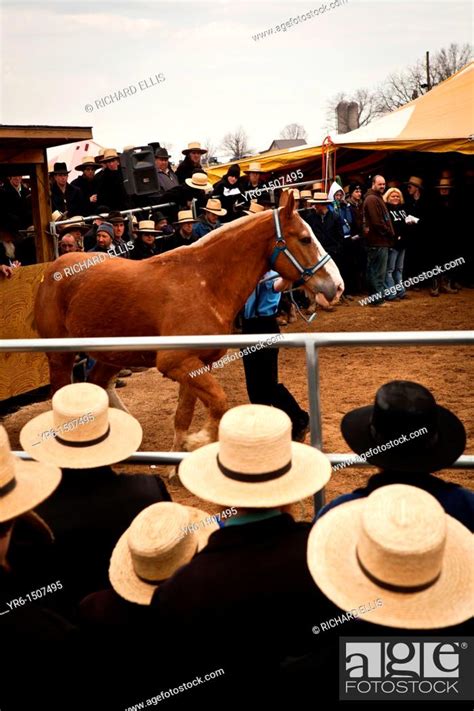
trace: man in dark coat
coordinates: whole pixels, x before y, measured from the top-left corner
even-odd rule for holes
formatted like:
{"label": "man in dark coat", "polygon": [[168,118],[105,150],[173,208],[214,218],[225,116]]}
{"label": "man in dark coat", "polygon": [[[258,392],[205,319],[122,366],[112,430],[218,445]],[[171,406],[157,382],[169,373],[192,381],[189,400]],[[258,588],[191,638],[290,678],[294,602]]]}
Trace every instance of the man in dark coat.
{"label": "man in dark coat", "polygon": [[256,201],[260,204],[264,204],[268,201],[269,195],[269,191],[265,189],[259,189],[263,182],[263,171],[260,162],[251,162],[247,170],[244,171],[246,177],[240,179],[238,185],[248,208],[250,201]]}
{"label": "man in dark coat", "polygon": [[177,175],[170,167],[169,162],[170,156],[165,148],[158,148],[155,153],[155,163],[159,188],[158,193],[160,195],[178,186],[179,182]]}
{"label": "man in dark coat", "polygon": [[[306,548],[310,526],[303,522],[297,523],[285,509],[287,502],[320,489],[329,478],[331,465],[323,454],[308,446],[291,442],[291,422],[288,416],[276,408],[259,405],[245,405],[226,411],[220,423],[218,452],[215,444],[200,449],[198,456],[193,452],[179,467],[179,478],[194,495],[220,504],[225,512],[230,508],[223,503],[227,498],[237,509],[237,515],[222,516],[223,528],[211,535],[207,547],[156,590],[152,602],[178,639],[210,639],[210,643],[200,647],[199,659],[181,653],[177,661],[184,678],[198,666],[208,671],[223,668],[226,674],[220,682],[240,700],[245,697],[258,677],[258,686],[270,693],[282,658],[303,653],[310,647],[312,625],[319,619],[318,596],[306,564]],[[232,629],[232,639],[222,640],[223,629]],[[214,681],[216,695],[223,692]],[[296,463],[301,455],[307,464]],[[205,688],[212,694],[211,684]]]}
{"label": "man in dark coat", "polygon": [[51,174],[53,178],[53,184],[51,190],[52,211],[57,210],[62,213],[67,213],[69,217],[76,215],[82,215],[86,206],[82,192],[78,187],[73,186],[68,183],[68,172],[66,163],[58,162],[54,164],[54,168]]}
{"label": "man in dark coat", "polygon": [[97,202],[97,188],[95,178],[96,171],[100,169],[100,165],[92,158],[85,158],[81,164],[75,167],[75,170],[83,172],[81,175],[71,182],[71,186],[81,189],[84,200],[84,216],[95,214]]}
{"label": "man in dark coat", "polygon": [[115,149],[105,149],[103,157],[100,162],[104,169],[95,178],[97,189],[97,203],[103,205],[107,205],[110,210],[116,210],[121,211],[129,208],[130,204],[130,200],[125,190],[119,157]]}
{"label": "man in dark coat", "polygon": [[191,178],[194,172],[198,171],[201,172],[205,172],[201,164],[201,156],[207,153],[207,149],[203,149],[198,141],[189,143],[187,148],[182,151],[185,156],[185,158],[179,165],[176,171],[176,175],[180,184],[184,184],[186,179]]}
{"label": "man in dark coat", "polygon": [[389,248],[395,244],[395,233],[388,209],[383,199],[386,185],[385,178],[380,175],[375,175],[372,181],[372,186],[366,194],[363,205],[364,235],[366,239],[368,249],[367,260],[367,281],[370,294],[374,295],[374,299],[369,305],[375,307],[387,305],[384,300],[385,278],[387,269]]}
{"label": "man in dark coat", "polygon": [[[382,386],[376,393],[374,405],[358,408],[346,414],[341,423],[342,434],[352,449],[364,459],[380,467],[381,471],[370,478],[366,486],[338,497],[322,509],[318,518],[340,504],[365,497],[380,487],[398,483],[424,489],[437,499],[446,512],[474,532],[474,493],[454,483],[437,478],[432,473],[449,467],[465,450],[466,434],[463,424],[452,412],[437,404],[431,392],[420,384],[407,381],[392,381]],[[379,445],[386,445],[386,451],[372,453]],[[414,435],[421,430],[422,424],[428,432]],[[406,440],[397,444],[399,437]]]}
{"label": "man in dark coat", "polygon": [[[53,612],[54,601],[63,594],[63,585],[50,550],[54,547],[52,531],[33,510],[53,492],[60,482],[61,474],[57,467],[44,465],[37,462],[25,462],[12,455],[6,430],[0,426],[0,458],[2,462],[0,494],[0,638],[2,646],[2,674],[0,686],[0,703],[2,709],[32,708],[39,702],[42,708],[57,709],[64,708],[64,698],[58,706],[57,688],[50,684],[44,684],[44,679],[53,664],[56,671],[62,674],[70,668],[71,659],[68,655],[71,649],[68,645],[73,628],[67,621]],[[41,650],[41,654],[30,656],[24,651],[34,649]],[[27,674],[28,683],[18,684],[18,677]]]}
{"label": "man in dark coat", "polygon": [[[409,223],[408,244],[404,271],[408,277],[420,275],[423,271],[431,269],[434,265],[431,249],[429,223],[431,211],[425,192],[423,180],[417,176],[411,176],[407,184],[405,203],[405,209],[409,216],[416,218],[416,224]],[[415,291],[420,287],[414,286]]]}
{"label": "man in dark coat", "polygon": [[198,237],[193,234],[193,226],[197,222],[192,213],[192,210],[183,210],[178,213],[178,220],[173,224],[176,229],[174,234],[161,240],[161,253],[166,252],[177,248],[181,246],[187,246],[197,241]]}
{"label": "man in dark coat", "polygon": [[[54,532],[58,556],[58,568],[64,580],[64,589],[72,605],[78,602],[84,595],[107,586],[108,561],[116,541],[140,511],[151,504],[171,499],[160,477],[143,474],[116,474],[109,464],[127,458],[138,449],[142,438],[142,430],[138,421],[126,412],[115,413],[108,405],[108,397],[103,389],[90,383],[77,383],[58,389],[52,401],[52,409],[30,420],[21,431],[20,438],[24,450],[33,453],[43,462],[61,467],[63,474],[62,482],[51,497],[37,509]],[[63,411],[68,412],[70,418],[62,427],[50,429],[59,417],[64,421]]]}
{"label": "man in dark coat", "polygon": [[26,186],[22,184],[22,176],[8,176],[0,192],[0,215],[5,219],[10,219],[12,216],[17,219],[18,229],[25,229],[32,224],[31,197],[31,192]]}
{"label": "man in dark coat", "polygon": [[343,235],[340,223],[335,216],[329,209],[330,200],[328,198],[326,193],[315,193],[313,198],[308,201],[315,209],[305,210],[301,217],[309,224],[315,235],[325,249],[335,261],[339,261],[342,254],[342,249]]}

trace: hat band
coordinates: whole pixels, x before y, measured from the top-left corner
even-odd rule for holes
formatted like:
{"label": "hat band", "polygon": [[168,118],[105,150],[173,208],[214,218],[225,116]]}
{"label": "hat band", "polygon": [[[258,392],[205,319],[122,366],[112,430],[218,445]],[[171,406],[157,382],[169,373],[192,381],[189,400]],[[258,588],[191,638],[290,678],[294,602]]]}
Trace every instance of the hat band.
{"label": "hat band", "polygon": [[8,483],[1,487],[0,488],[0,497],[6,496],[8,494],[16,487],[17,482],[15,478],[12,478]]}
{"label": "hat band", "polygon": [[438,580],[441,574],[441,571],[430,581],[426,583],[414,586],[404,586],[391,584],[381,580],[375,576],[365,567],[360,559],[357,549],[356,551],[357,561],[364,575],[372,582],[378,586],[389,591],[395,592],[408,593],[420,592],[429,588]]}
{"label": "hat band", "polygon": [[270,481],[278,478],[282,476],[290,470],[293,462],[291,460],[281,468],[267,472],[255,474],[244,473],[230,469],[221,463],[218,455],[216,456],[217,463],[220,470],[226,477],[236,481],[251,483],[256,483]]}
{"label": "hat band", "polygon": [[65,446],[75,447],[79,448],[92,446],[98,444],[103,441],[109,436],[110,432],[110,424],[105,433],[95,439],[82,441],[69,441],[57,436],[55,438],[59,443]]}
{"label": "hat band", "polygon": [[[135,571],[135,573],[140,580],[148,584],[158,585],[167,581],[171,575],[166,578],[160,579],[151,579],[140,575]],[[196,544],[196,546],[193,552],[193,556],[197,553],[198,549],[198,544]]]}
{"label": "hat band", "polygon": [[169,578],[157,579],[152,579],[146,578],[137,574],[136,574],[139,579],[143,582],[147,584],[158,585],[163,583],[167,581],[168,579]]}

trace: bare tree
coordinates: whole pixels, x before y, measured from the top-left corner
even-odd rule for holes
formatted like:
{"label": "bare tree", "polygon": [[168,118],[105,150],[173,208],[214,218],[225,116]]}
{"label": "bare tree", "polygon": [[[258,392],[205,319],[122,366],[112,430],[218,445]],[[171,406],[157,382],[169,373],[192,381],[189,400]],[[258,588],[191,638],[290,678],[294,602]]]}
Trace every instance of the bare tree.
{"label": "bare tree", "polygon": [[253,152],[248,143],[248,137],[242,126],[239,126],[234,132],[227,133],[222,140],[221,148],[231,155],[231,160],[237,160],[242,158]]}
{"label": "bare tree", "polygon": [[[388,112],[392,111],[421,96],[428,88],[425,59],[424,58],[400,72],[391,74],[374,90],[360,89],[350,94],[343,92],[336,95],[328,101],[327,105],[325,129],[334,133],[337,129],[336,107],[342,101],[356,101],[359,106],[359,126],[367,125],[371,121]],[[429,84],[433,87],[450,77],[467,63],[472,55],[472,48],[470,44],[459,45],[455,43],[451,43],[448,48],[442,48],[434,54],[430,62]]]}
{"label": "bare tree", "polygon": [[456,43],[451,43],[447,49],[443,48],[437,52],[431,64],[432,83],[433,85],[445,80],[461,69],[472,57],[472,47],[467,43],[461,46]]}
{"label": "bare tree", "polygon": [[292,123],[285,126],[280,133],[280,138],[287,139],[302,139],[307,140],[308,135],[306,129],[300,124],[296,123]]}
{"label": "bare tree", "polygon": [[216,156],[215,155],[217,147],[210,138],[206,138],[203,147],[207,149],[207,153],[203,155],[202,160],[204,165],[209,165],[209,159]]}
{"label": "bare tree", "polygon": [[392,111],[410,102],[413,98],[421,95],[426,87],[426,72],[422,62],[418,61],[417,63],[406,70],[398,73],[392,73],[386,79],[378,88],[376,92],[378,112],[383,113]]}
{"label": "bare tree", "polygon": [[379,100],[376,94],[366,89],[359,89],[350,95],[343,92],[337,94],[328,101],[326,113],[326,121],[325,128],[330,132],[337,133],[337,114],[336,112],[338,104],[343,101],[358,103],[358,125],[363,127],[375,118],[379,117],[383,112],[379,107]]}
{"label": "bare tree", "polygon": [[[378,108],[381,112],[394,110],[404,105],[415,98],[421,96],[428,87],[425,60],[418,60],[415,64],[400,73],[389,75],[377,91],[379,102]],[[440,49],[433,57],[430,62],[429,79],[431,88],[450,77],[469,61],[473,51],[469,44],[459,45],[453,42],[449,47]]]}

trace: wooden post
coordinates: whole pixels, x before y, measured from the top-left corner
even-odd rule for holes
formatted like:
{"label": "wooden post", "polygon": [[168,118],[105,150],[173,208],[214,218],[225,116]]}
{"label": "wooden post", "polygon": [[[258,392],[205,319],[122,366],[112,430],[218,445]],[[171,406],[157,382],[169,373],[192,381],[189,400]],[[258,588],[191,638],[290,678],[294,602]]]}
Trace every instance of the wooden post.
{"label": "wooden post", "polygon": [[33,220],[36,237],[35,239],[37,263],[50,261],[54,259],[54,251],[52,239],[46,235],[46,231],[52,218],[51,210],[48,169],[46,150],[43,150],[43,162],[34,165],[34,171],[31,176],[32,180],[32,198]]}

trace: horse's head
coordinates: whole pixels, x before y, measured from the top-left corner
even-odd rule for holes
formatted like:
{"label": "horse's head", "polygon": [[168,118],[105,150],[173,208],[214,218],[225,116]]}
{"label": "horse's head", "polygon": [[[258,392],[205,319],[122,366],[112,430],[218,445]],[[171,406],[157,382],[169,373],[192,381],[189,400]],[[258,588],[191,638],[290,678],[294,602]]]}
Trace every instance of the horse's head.
{"label": "horse's head", "polygon": [[[278,225],[275,223],[276,237],[276,242],[273,246],[271,261],[274,268],[284,278],[296,282],[304,279],[304,288],[310,293],[323,295],[322,302],[334,303],[338,301],[344,290],[344,284],[338,268],[335,263],[329,256],[315,236],[311,228],[298,214],[295,210],[294,197],[291,192],[282,194],[282,200],[277,215],[282,235],[278,235]],[[306,271],[301,274],[301,268]]]}

